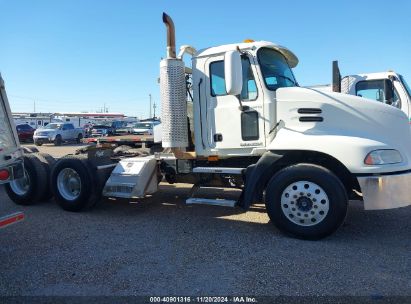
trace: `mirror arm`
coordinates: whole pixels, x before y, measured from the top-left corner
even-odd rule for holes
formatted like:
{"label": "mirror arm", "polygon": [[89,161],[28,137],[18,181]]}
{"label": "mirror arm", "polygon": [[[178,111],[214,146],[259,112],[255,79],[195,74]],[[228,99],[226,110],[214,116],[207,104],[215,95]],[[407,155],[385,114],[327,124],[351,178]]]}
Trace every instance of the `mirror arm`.
{"label": "mirror arm", "polygon": [[248,110],[249,108],[249,106],[244,106],[242,103],[241,99],[241,95],[236,95],[235,97],[238,99],[239,103],[239,107],[240,111],[243,111],[241,112]]}

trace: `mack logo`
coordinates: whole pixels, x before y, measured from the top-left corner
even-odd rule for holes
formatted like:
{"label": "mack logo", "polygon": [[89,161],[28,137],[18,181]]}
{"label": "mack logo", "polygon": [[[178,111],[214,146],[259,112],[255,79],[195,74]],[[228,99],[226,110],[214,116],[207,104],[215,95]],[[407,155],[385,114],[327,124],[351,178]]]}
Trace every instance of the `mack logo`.
{"label": "mack logo", "polygon": [[240,146],[244,147],[253,146],[257,146],[262,145],[262,142],[249,142],[245,143],[241,143]]}

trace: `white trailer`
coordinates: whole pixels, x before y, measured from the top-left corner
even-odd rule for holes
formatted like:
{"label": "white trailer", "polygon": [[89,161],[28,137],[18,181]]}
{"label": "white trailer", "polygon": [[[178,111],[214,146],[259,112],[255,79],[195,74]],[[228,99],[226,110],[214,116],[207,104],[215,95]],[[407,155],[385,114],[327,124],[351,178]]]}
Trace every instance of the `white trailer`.
{"label": "white trailer", "polygon": [[[194,184],[186,204],[206,204],[237,207],[247,210],[253,203],[264,202],[272,223],[282,231],[295,237],[306,239],[319,239],[332,233],[345,221],[349,197],[363,198],[365,210],[388,209],[409,206],[411,202],[411,141],[403,141],[404,134],[411,135],[407,116],[400,110],[382,103],[368,102],[362,97],[299,87],[291,70],[299,63],[293,52],[282,46],[266,41],[250,41],[197,50],[189,46],[182,46],[177,56],[175,46],[174,24],[169,16],[163,13],[163,20],[167,27],[167,57],[160,62],[160,83],[162,106],[162,140],[163,152],[147,156],[141,150],[133,151],[140,157],[119,158],[118,152],[131,155],[133,149],[110,150],[104,147],[89,149],[86,155],[68,156],[57,161],[52,169],[50,183],[56,202],[67,211],[78,211],[95,204],[101,194],[110,197],[134,198],[156,193],[161,179],[169,183],[182,182]],[[241,189],[241,195],[237,200],[201,198],[195,196],[197,189],[202,187],[228,187]],[[184,67],[183,54],[192,56],[192,67]],[[187,96],[193,99],[187,103]]]}
{"label": "white trailer", "polygon": [[[15,126],[6,93],[4,81],[0,74],[0,184],[4,185],[7,193],[12,200],[17,204],[26,205],[32,204],[51,197],[51,193],[48,182],[50,178],[50,170],[55,160],[49,155],[45,153],[37,153],[35,148],[26,147],[22,148],[19,142]],[[18,212],[12,215],[3,217],[0,221],[0,226],[11,224],[24,218],[23,212]]]}

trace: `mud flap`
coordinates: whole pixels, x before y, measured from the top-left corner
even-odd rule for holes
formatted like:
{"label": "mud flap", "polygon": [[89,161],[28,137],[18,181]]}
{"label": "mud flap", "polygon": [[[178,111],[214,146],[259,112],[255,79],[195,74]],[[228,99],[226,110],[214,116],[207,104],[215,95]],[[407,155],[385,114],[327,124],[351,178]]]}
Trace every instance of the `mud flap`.
{"label": "mud flap", "polygon": [[245,175],[245,185],[242,197],[239,203],[239,206],[245,209],[248,209],[252,203],[262,200],[262,195],[265,187],[269,180],[273,176],[274,169],[280,159],[282,159],[283,155],[277,154],[270,151],[266,151],[261,157],[256,164],[247,167]]}

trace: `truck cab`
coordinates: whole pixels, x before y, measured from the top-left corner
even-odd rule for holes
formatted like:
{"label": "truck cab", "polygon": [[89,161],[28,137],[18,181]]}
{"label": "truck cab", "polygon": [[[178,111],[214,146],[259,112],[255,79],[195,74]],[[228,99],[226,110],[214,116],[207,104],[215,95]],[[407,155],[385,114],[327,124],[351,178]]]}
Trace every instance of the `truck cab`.
{"label": "truck cab", "polygon": [[347,94],[358,96],[365,98],[374,100],[391,105],[403,111],[411,121],[411,89],[403,76],[393,71],[387,71],[389,72],[370,73],[345,76],[341,81],[341,92]]}
{"label": "truck cab", "polygon": [[[221,155],[248,155],[253,154],[258,155],[262,153],[267,145],[273,138],[272,130],[276,124],[277,116],[275,104],[276,90],[280,88],[298,86],[291,69],[299,63],[297,57],[287,48],[263,41],[251,42],[214,47],[199,51],[193,58],[193,83],[198,85],[193,85],[193,97],[199,99],[199,103],[194,102],[194,129],[201,131],[196,133],[195,144],[197,153],[206,156],[216,154]],[[227,94],[226,83],[224,65],[225,52],[237,49],[241,50],[241,57],[242,83],[240,95]],[[197,107],[198,103],[201,108]]]}

